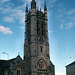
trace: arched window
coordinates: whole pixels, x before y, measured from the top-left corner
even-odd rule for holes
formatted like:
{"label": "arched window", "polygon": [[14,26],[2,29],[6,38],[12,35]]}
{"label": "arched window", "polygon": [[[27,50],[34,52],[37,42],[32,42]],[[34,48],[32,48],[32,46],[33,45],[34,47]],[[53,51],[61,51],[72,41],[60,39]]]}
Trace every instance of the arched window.
{"label": "arched window", "polygon": [[4,71],[4,75],[8,75],[8,71],[6,71],[8,70]]}
{"label": "arched window", "polygon": [[47,74],[48,75],[48,71],[46,61],[42,59],[41,59],[37,62],[37,66],[38,70],[37,68],[38,74],[39,75],[46,75]]}
{"label": "arched window", "polygon": [[40,60],[38,63],[38,69],[42,69],[46,68],[46,64],[44,60]]}
{"label": "arched window", "polygon": [[16,75],[22,75],[21,72],[21,67],[18,66],[16,70]]}

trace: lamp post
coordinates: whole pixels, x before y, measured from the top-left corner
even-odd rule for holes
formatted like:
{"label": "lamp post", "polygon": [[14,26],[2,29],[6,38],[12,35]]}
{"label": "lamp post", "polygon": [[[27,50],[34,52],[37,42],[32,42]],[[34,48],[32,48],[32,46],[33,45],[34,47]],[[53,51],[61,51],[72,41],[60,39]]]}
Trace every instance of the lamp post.
{"label": "lamp post", "polygon": [[9,60],[9,54],[5,52],[2,53],[7,55],[7,59]]}

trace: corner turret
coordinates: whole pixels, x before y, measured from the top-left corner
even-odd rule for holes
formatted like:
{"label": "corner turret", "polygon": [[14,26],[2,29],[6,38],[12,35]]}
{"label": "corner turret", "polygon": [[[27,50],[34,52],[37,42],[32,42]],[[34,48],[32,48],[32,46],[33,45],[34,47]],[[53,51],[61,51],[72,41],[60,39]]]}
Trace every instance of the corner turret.
{"label": "corner turret", "polygon": [[26,20],[27,20],[28,10],[28,5],[26,3],[26,7],[25,16],[26,14],[25,19]]}
{"label": "corner turret", "polygon": [[47,10],[46,3],[45,1],[44,9],[45,19],[47,19]]}
{"label": "corner turret", "polygon": [[28,5],[26,3],[26,11],[28,14]]}
{"label": "corner turret", "polygon": [[45,11],[47,11],[46,3],[45,1],[44,10]]}

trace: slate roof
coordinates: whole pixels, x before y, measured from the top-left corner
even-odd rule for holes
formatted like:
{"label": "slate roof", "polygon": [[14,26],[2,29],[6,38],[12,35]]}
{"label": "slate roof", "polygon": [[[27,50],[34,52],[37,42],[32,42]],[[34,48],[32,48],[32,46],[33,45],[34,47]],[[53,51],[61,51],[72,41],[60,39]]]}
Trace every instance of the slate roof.
{"label": "slate roof", "polygon": [[7,60],[0,60],[0,68],[4,68],[7,67],[5,68],[9,67],[9,61]]}
{"label": "slate roof", "polygon": [[67,67],[73,65],[75,65],[75,61],[70,64],[65,67]]}
{"label": "slate roof", "polygon": [[15,60],[19,57],[22,58],[18,55],[17,57],[9,60],[0,60],[0,68],[8,68],[9,67],[11,62]]}

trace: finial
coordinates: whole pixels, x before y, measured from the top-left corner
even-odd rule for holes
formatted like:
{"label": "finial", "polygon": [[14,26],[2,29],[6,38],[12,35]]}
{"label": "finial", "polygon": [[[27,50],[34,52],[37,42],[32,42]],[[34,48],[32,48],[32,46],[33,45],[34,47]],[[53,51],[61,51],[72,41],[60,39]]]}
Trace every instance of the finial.
{"label": "finial", "polygon": [[18,52],[18,57],[20,54],[20,52]]}
{"label": "finial", "polygon": [[31,9],[36,9],[36,4],[35,0],[32,0],[31,5]]}
{"label": "finial", "polygon": [[32,0],[32,2],[35,2],[35,0]]}
{"label": "finial", "polygon": [[47,11],[46,2],[45,0],[44,11]]}
{"label": "finial", "polygon": [[28,12],[28,4],[26,4],[26,12]]}
{"label": "finial", "polygon": [[40,10],[41,12],[41,8],[40,6]]}

